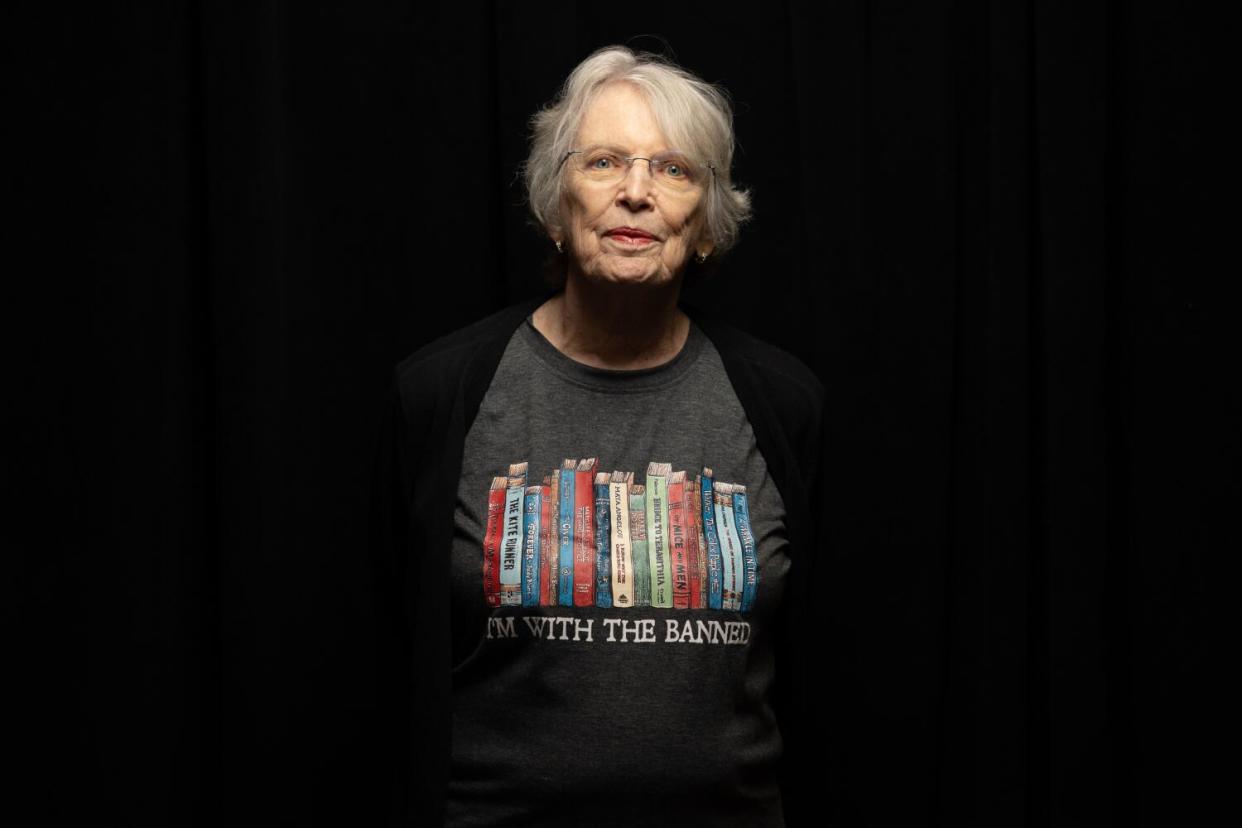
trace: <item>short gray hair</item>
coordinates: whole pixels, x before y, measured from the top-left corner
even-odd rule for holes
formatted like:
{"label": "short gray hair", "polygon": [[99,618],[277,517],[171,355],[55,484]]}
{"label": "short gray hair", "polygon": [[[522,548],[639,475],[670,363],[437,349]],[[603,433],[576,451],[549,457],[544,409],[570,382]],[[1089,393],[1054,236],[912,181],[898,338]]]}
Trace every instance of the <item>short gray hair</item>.
{"label": "short gray hair", "polygon": [[731,167],[735,144],[732,107],[726,89],[705,81],[659,54],[634,51],[620,44],[598,49],[572,71],[554,100],[530,117],[531,149],[521,171],[525,181],[529,209],[535,226],[545,232],[564,228],[560,212],[560,198],[564,181],[562,159],[572,147],[583,115],[603,87],[614,82],[632,82],[645,97],[663,134],[676,146],[715,166],[715,174],[709,178],[704,205],[704,229],[714,248],[710,261],[717,259],[736,244],[740,227],[752,217],[750,191],[732,186]]}

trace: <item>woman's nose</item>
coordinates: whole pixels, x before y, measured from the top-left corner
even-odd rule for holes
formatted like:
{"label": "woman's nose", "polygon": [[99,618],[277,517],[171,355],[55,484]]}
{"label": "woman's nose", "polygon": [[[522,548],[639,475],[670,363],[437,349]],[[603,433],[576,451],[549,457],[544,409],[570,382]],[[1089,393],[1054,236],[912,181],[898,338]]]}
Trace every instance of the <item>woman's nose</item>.
{"label": "woman's nose", "polygon": [[642,200],[647,198],[654,183],[654,174],[649,159],[636,157],[630,163],[626,171],[624,192],[632,199]]}

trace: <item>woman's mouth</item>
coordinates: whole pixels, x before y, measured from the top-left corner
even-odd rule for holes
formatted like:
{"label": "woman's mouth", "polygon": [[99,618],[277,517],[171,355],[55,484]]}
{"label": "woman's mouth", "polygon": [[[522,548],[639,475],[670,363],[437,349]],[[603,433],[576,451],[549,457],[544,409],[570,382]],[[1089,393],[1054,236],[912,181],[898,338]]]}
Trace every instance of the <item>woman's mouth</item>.
{"label": "woman's mouth", "polygon": [[639,233],[634,233],[623,231],[616,231],[606,234],[606,238],[611,239],[624,246],[631,247],[640,247],[654,242],[656,240],[652,236]]}

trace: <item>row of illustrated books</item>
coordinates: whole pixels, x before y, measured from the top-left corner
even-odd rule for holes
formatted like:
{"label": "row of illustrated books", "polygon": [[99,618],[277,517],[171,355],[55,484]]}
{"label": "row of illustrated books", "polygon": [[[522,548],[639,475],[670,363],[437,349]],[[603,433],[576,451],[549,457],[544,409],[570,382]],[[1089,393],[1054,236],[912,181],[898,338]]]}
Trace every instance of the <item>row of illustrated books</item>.
{"label": "row of illustrated books", "polygon": [[487,523],[483,546],[483,581],[487,606],[652,607],[751,611],[759,580],[757,553],[744,484],[715,481],[710,466],[690,479],[684,470],[672,471],[670,463],[650,462],[647,467],[645,483],[634,483],[634,472],[597,472],[597,458],[567,459],[539,483],[528,486],[527,462],[511,464],[506,475],[493,477],[488,496]]}

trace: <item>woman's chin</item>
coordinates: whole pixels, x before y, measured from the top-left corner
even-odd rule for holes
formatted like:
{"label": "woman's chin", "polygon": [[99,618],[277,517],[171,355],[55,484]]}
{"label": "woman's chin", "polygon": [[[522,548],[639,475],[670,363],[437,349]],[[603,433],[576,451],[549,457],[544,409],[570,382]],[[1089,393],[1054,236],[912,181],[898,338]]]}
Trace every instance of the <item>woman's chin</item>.
{"label": "woman's chin", "polygon": [[612,267],[604,269],[592,280],[599,282],[620,286],[624,285],[649,286],[667,284],[672,281],[670,275],[666,269],[656,264],[649,262],[639,262],[635,260],[629,260]]}

